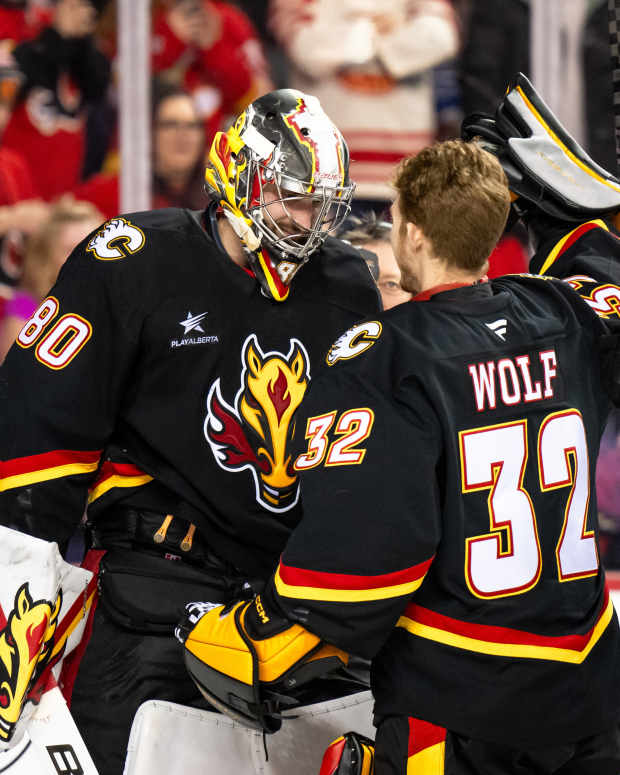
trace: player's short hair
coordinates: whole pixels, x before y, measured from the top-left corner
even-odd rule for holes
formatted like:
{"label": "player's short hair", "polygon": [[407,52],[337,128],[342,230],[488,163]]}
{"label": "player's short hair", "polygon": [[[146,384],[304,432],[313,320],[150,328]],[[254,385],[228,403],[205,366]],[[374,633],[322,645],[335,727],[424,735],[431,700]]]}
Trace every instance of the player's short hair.
{"label": "player's short hair", "polygon": [[481,268],[495,246],[505,227],[510,207],[510,195],[506,176],[498,160],[475,142],[468,143],[458,140],[451,140],[426,147],[415,156],[404,159],[399,166],[393,183],[398,195],[398,204],[402,218],[401,228],[406,228],[406,221],[418,226],[430,242],[435,254],[453,266],[469,271]]}

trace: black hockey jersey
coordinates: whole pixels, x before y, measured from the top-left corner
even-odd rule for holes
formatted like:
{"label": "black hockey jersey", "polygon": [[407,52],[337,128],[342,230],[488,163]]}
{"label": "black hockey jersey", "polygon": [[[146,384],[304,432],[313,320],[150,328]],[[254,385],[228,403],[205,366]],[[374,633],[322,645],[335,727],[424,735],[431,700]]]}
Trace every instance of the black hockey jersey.
{"label": "black hockey jersey", "polygon": [[[609,321],[599,318],[564,281],[523,275],[435,292],[352,327],[334,342],[304,404],[299,426],[301,446],[294,467],[301,473],[304,517],[289,541],[266,595],[292,618],[339,647],[373,659],[372,678],[376,715],[411,715],[475,738],[526,748],[568,742],[613,727],[620,714],[620,632],[599,559],[597,511],[594,484],[596,453],[609,408],[610,361],[602,362],[599,345],[617,321],[618,308],[610,300],[620,298],[620,244],[603,223],[563,241],[552,258],[572,276],[571,260],[579,256],[581,280],[570,280],[574,287],[606,288]],[[606,283],[593,281],[598,264],[604,265]],[[588,302],[600,303],[595,289]]]}
{"label": "black hockey jersey", "polygon": [[272,572],[289,532],[299,517],[299,487],[290,449],[297,411],[320,359],[339,330],[380,309],[378,295],[365,263],[354,249],[331,237],[300,273],[286,303],[275,303],[262,295],[254,278],[222,252],[201,226],[198,213],[171,209],[114,218],[77,247],[62,269],[57,284],[24,327],[0,371],[0,520],[50,540],[66,541],[80,519],[87,499],[90,519],[101,522],[112,504],[134,505],[176,515],[181,507],[215,553],[248,575]]}

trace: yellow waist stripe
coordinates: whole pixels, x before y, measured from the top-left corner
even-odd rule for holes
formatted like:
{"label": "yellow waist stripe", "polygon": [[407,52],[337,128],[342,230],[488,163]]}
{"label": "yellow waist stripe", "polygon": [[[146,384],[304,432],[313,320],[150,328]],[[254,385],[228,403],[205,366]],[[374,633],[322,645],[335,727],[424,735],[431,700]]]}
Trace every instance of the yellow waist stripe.
{"label": "yellow waist stripe", "polygon": [[536,645],[501,643],[486,641],[465,636],[423,624],[402,615],[396,624],[414,635],[454,647],[487,654],[515,658],[524,658],[541,659],[565,662],[575,664],[581,664],[587,657],[592,649],[596,644],[612,618],[614,609],[610,599],[606,608],[597,624],[587,645],[580,651],[558,647]]}
{"label": "yellow waist stripe", "polygon": [[11,489],[67,476],[78,474],[88,473],[96,470],[99,465],[99,461],[88,463],[73,463],[21,474],[16,474],[0,480],[0,492]]}
{"label": "yellow waist stripe", "polygon": [[153,480],[152,476],[146,474],[142,475],[132,476],[113,475],[103,481],[90,492],[88,498],[88,503],[91,503],[111,489],[115,487],[136,487],[147,483]]}

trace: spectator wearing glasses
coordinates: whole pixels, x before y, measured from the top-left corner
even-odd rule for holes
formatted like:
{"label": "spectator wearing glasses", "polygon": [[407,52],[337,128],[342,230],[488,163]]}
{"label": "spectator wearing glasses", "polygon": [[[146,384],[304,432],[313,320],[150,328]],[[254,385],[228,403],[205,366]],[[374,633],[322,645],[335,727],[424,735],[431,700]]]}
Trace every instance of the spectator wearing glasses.
{"label": "spectator wearing glasses", "polygon": [[411,299],[411,294],[403,289],[401,282],[401,273],[395,258],[391,244],[391,238],[392,226],[390,222],[380,219],[372,210],[360,217],[352,216],[345,225],[345,231],[340,235],[341,239],[349,242],[354,246],[363,249],[371,274],[375,275],[373,260],[371,264],[371,255],[376,256],[376,281],[382,300],[384,311]]}
{"label": "spectator wearing glasses", "polygon": [[[153,205],[155,209],[170,207],[187,207],[191,209],[199,209],[204,205],[203,176],[205,149],[205,136],[204,127],[191,96],[181,88],[156,81],[153,88],[152,115],[153,139]],[[78,199],[93,202],[108,219],[120,212],[120,183],[118,174],[99,173],[76,188],[73,192]]]}

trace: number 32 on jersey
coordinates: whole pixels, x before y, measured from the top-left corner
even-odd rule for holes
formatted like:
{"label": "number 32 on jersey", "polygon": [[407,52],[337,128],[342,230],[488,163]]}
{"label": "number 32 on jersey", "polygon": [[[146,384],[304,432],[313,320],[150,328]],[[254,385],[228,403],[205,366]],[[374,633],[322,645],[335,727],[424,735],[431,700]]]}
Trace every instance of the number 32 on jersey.
{"label": "number 32 on jersey", "polygon": [[[468,587],[475,596],[482,598],[502,597],[526,592],[537,584],[542,570],[542,556],[535,511],[530,494],[522,487],[528,458],[527,420],[519,420],[491,426],[463,431],[459,434],[463,494],[490,489],[488,500],[490,532],[466,539],[465,575]],[[544,493],[562,488],[570,488],[566,501],[563,524],[559,530],[555,552],[558,580],[564,582],[593,576],[598,573],[599,562],[594,532],[586,528],[590,495],[589,463],[585,430],[581,414],[574,409],[549,414],[540,425],[537,445],[538,475],[541,494],[536,501],[544,506]],[[539,518],[544,520],[544,510]]]}
{"label": "number 32 on jersey", "polygon": [[[374,413],[370,408],[362,407],[344,411],[337,417],[337,411],[333,411],[308,419],[305,438],[309,440],[307,451],[297,458],[294,465],[295,471],[304,471],[323,464],[327,466],[355,465],[362,463],[367,450],[357,446],[370,436],[375,417]],[[339,437],[334,440],[330,440],[330,434]]]}

